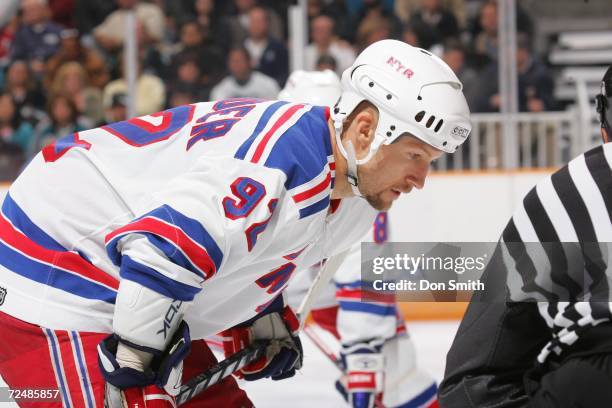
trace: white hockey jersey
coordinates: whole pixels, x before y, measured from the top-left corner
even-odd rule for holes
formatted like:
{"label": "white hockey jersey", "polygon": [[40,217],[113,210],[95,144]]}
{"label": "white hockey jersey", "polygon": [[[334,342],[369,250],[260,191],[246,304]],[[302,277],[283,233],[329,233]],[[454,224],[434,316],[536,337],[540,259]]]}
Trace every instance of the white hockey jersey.
{"label": "white hockey jersey", "polygon": [[363,199],[345,199],[335,206],[329,205],[334,179],[334,163],[326,108],[276,101],[238,99],[189,105],[63,137],[37,155],[12,186],[3,203],[0,218],[0,287],[7,289],[1,311],[28,322],[55,329],[110,332],[119,278],[132,280],[171,298],[194,302],[186,314],[194,339],[208,336],[255,316],[285,288],[294,272],[346,248],[359,239],[370,226],[374,211]]}

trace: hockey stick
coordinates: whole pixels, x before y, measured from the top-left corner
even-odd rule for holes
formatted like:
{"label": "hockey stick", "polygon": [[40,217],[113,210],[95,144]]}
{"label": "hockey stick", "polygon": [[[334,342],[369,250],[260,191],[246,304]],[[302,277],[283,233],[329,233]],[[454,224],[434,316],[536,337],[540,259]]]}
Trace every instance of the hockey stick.
{"label": "hockey stick", "polygon": [[[257,360],[264,354],[266,349],[270,345],[270,340],[260,340],[254,342],[244,349],[223,360],[190,380],[181,386],[179,393],[176,398],[176,405],[184,404],[208,388],[216,384],[251,362]],[[303,329],[306,318],[312,307],[312,303],[318,296],[320,292],[329,282],[341,264],[348,253],[347,250],[339,254],[330,258],[321,269],[299,307],[297,315],[300,320],[300,329]]]}
{"label": "hockey stick", "polygon": [[227,358],[193,378],[181,386],[179,393],[176,397],[176,404],[181,405],[187,402],[205,390],[214,385],[251,362],[256,360],[263,356],[270,342],[267,340],[256,340],[247,347],[234,354]]}
{"label": "hockey stick", "polygon": [[321,291],[327,286],[351,250],[348,249],[340,253],[329,258],[319,271],[308,291],[297,310],[297,315],[300,320],[300,330],[303,329],[308,315],[313,305],[314,301],[319,296]]}

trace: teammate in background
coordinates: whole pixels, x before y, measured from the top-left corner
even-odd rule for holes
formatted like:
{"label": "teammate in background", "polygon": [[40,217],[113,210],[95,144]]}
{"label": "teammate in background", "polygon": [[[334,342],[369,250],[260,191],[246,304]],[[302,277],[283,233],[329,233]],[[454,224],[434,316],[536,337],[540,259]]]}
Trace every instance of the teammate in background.
{"label": "teammate in background", "polygon": [[604,144],[573,159],[569,164],[537,184],[526,196],[504,230],[498,248],[484,274],[485,291],[478,293],[470,303],[448,355],[445,378],[439,390],[440,406],[451,408],[479,407],[596,408],[609,407],[612,400],[612,314],[610,293],[612,225],[612,144],[608,143],[612,134],[612,65],[604,75],[597,105]]}
{"label": "teammate in background", "polygon": [[[437,388],[435,381],[427,374],[417,368],[415,347],[406,330],[404,319],[394,299],[383,299],[375,304],[361,302],[360,261],[360,242],[356,242],[330,284],[330,288],[317,299],[311,315],[314,322],[337,338],[342,343],[341,356],[346,373],[335,385],[353,408],[371,408],[377,396],[387,408],[411,406],[428,408],[437,406],[436,398]],[[342,90],[338,76],[330,70],[319,72],[296,71],[291,74],[284,88],[278,95],[279,99],[295,102],[304,102],[316,105],[333,106],[340,97]],[[321,266],[313,266],[305,273],[299,274],[288,288],[289,304],[297,307],[308,290],[312,279],[317,275]],[[379,212],[372,221],[372,227],[361,241],[382,243],[388,241],[388,216],[386,212]],[[356,360],[365,353],[375,363],[366,369],[356,366]],[[368,376],[368,383],[352,381],[358,374]]]}
{"label": "teammate in background", "polygon": [[[162,112],[66,136],[37,155],[11,187],[2,205],[0,221],[0,326],[0,374],[11,388],[59,388],[63,407],[153,407],[172,406],[183,373],[183,382],[216,362],[202,339],[222,331],[230,355],[257,340],[270,340],[264,357],[240,370],[246,380],[290,378],[301,367],[302,351],[297,331],[297,320],[281,295],[295,270],[314,264],[348,248],[366,232],[376,211],[387,210],[401,194],[423,187],[431,161],[446,152],[453,153],[470,132],[469,111],[457,77],[438,57],[398,41],[384,40],[367,47],[343,75],[343,95],[330,117],[329,109],[303,104],[245,98],[181,106]],[[212,407],[247,407],[253,405],[230,377],[204,392],[185,406]]]}

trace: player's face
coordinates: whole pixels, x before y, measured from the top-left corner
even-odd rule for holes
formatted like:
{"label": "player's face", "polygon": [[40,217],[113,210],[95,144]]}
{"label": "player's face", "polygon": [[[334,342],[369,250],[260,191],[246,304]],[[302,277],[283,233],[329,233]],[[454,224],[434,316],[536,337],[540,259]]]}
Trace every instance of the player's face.
{"label": "player's face", "polygon": [[420,189],[424,186],[431,162],[441,156],[443,152],[427,144],[412,136],[402,136],[395,143],[381,146],[372,159],[363,165],[358,167],[358,173],[360,182],[359,186],[360,190],[371,206],[380,211],[387,211],[396,199],[403,193],[408,193],[414,188]]}

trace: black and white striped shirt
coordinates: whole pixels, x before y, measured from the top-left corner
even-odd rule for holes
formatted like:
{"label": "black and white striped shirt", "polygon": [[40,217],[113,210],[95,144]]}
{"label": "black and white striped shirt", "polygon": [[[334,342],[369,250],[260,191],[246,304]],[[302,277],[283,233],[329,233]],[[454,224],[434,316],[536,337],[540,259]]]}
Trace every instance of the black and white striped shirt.
{"label": "black and white striped shirt", "polygon": [[584,332],[599,324],[612,321],[612,270],[611,266],[612,232],[612,142],[593,149],[574,159],[566,166],[540,182],[527,195],[504,230],[501,241],[504,262],[507,270],[507,287],[512,301],[537,301],[540,314],[550,329],[551,339],[538,355],[538,362],[544,362],[551,353],[559,355],[567,348],[576,343]]}

